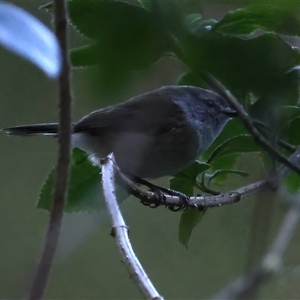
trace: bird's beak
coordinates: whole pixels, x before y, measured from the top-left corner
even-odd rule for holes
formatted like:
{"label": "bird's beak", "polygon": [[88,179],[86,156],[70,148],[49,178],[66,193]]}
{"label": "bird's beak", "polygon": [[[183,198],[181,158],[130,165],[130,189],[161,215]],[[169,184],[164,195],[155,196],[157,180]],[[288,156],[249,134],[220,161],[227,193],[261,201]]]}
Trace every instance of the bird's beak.
{"label": "bird's beak", "polygon": [[229,108],[226,108],[222,109],[222,113],[230,117],[237,117],[238,115],[236,111],[228,107]]}

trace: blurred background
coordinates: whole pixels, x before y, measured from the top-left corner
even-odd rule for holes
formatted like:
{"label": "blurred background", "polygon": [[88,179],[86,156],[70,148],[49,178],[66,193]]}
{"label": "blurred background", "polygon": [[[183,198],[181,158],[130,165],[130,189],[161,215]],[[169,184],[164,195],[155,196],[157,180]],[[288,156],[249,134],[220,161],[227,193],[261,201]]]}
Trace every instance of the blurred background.
{"label": "blurred background", "polygon": [[[208,210],[199,226],[194,231],[187,250],[178,240],[178,227],[181,213],[175,213],[163,208],[151,209],[140,204],[138,199],[130,198],[121,205],[125,220],[130,228],[130,237],[137,255],[160,293],[167,299],[204,299],[215,293],[219,289],[257,263],[274,236],[284,210],[279,201],[273,201],[274,195],[265,192],[236,204],[224,207]],[[21,138],[17,137],[8,137],[0,133],[0,183],[0,299],[20,299],[26,296],[42,249],[49,212],[35,208],[40,188],[47,175],[56,162],[57,146],[55,139],[44,137]],[[66,214],[59,247],[45,296],[46,299],[141,299],[142,297],[130,278],[120,259],[114,240],[110,235],[111,225],[104,212],[95,213]],[[45,77],[43,73],[30,63],[0,47],[0,78],[1,96],[0,127],[39,122],[53,122],[57,120],[57,87],[56,82]],[[140,73],[135,82],[119,93],[110,96],[98,89],[95,83],[91,84],[92,71],[83,69],[75,70],[72,75],[74,102],[73,115],[75,120],[96,109],[110,104],[120,102],[138,94],[168,84],[175,84],[186,67],[174,59],[168,58],[159,61],[150,68]],[[300,294],[299,278],[300,274],[299,261],[300,245],[295,237],[287,255],[287,267],[283,275],[275,279],[260,290],[258,299],[297,299]],[[231,181],[231,186],[224,186],[225,191],[263,177],[263,172],[259,159],[255,157],[246,156],[237,163],[251,173],[250,177]],[[18,5],[25,9],[47,25],[51,27],[51,15],[37,8],[44,3],[37,1],[13,1]],[[219,18],[233,6],[228,4],[206,4],[203,13],[206,17]],[[75,31],[71,30],[71,47],[82,45],[83,41]],[[155,183],[167,186],[168,182],[165,178]]]}

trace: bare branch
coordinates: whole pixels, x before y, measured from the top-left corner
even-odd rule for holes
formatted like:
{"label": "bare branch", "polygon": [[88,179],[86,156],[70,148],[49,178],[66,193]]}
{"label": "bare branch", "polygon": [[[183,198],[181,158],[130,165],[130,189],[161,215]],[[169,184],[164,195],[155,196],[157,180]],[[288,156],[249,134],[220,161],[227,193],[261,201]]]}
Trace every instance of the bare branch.
{"label": "bare branch", "polygon": [[54,0],[54,14],[55,32],[61,48],[62,66],[62,70],[59,79],[59,106],[60,110],[59,119],[59,132],[58,136],[59,152],[56,169],[55,187],[50,218],[46,235],[43,253],[34,276],[29,296],[30,299],[41,299],[44,293],[56,249],[61,228],[65,200],[68,183],[70,155],[71,120],[71,105],[72,101],[71,97],[70,80],[70,70],[68,58],[67,25],[67,14],[65,0]]}
{"label": "bare branch", "polygon": [[260,268],[253,271],[244,276],[239,277],[231,283],[224,287],[221,291],[214,295],[211,299],[236,299],[247,296],[257,290],[265,281],[269,279],[280,270],[282,264],[283,256],[296,229],[299,221],[300,214],[299,203],[292,206],[287,212],[277,235],[269,251],[262,261]]}
{"label": "bare branch", "polygon": [[[189,197],[189,207],[203,207],[218,207],[238,202],[267,186],[275,190],[282,179],[289,175],[290,169],[284,165],[280,165],[277,169],[270,173],[269,179],[255,182],[232,191],[214,196],[203,196]],[[177,196],[172,196],[167,194],[163,194],[163,202],[157,193],[147,190],[142,189],[139,185],[132,181],[122,173],[117,165],[115,163],[115,174],[117,182],[126,190],[131,194],[145,203],[150,204],[155,204],[159,203],[161,205],[182,207],[183,203],[181,198]],[[292,164],[296,164],[300,162],[300,147],[297,147],[294,153],[289,158]],[[273,176],[274,173],[277,176]]]}
{"label": "bare branch", "polygon": [[270,144],[266,138],[262,136],[255,126],[253,122],[245,111],[243,107],[232,94],[228,91],[226,89],[217,79],[210,75],[203,75],[203,77],[208,84],[217,92],[224,97],[225,100],[229,103],[231,107],[235,109],[245,126],[249,132],[260,146],[264,148],[268,153],[280,162],[286,165],[292,170],[300,175],[300,168],[296,165],[292,163],[289,159],[282,155]]}
{"label": "bare branch", "polygon": [[123,261],[127,268],[131,277],[137,285],[146,299],[161,300],[164,298],[159,295],[139,261],[134,252],[131,245],[128,234],[128,229],[119,208],[116,197],[114,179],[115,181],[115,163],[113,154],[110,154],[102,163],[102,176],[104,195],[108,210],[110,214],[113,225],[112,235],[116,238],[116,242]]}
{"label": "bare branch", "polygon": [[[225,205],[231,204],[239,201],[249,196],[263,187],[264,187],[267,182],[265,181],[258,181],[233,191],[214,196],[201,196],[189,197],[189,207],[195,208],[196,207],[219,207]],[[141,200],[145,203],[154,204],[158,203],[161,199],[157,193],[143,189],[138,185],[123,174],[121,172],[116,164],[115,169],[117,182],[126,190],[131,194]],[[183,205],[181,197],[176,196],[172,196],[167,194],[163,194],[164,201],[160,203],[161,205],[181,207]]]}
{"label": "bare branch", "polygon": [[[263,259],[260,267],[244,276],[241,276],[225,287],[218,293],[214,295],[211,299],[235,299],[244,297],[256,291],[263,283],[280,270],[284,254],[294,233],[300,218],[300,207],[299,198],[298,201],[292,204],[290,208],[286,214],[278,233],[270,249]],[[277,176],[278,184],[289,174],[290,168],[282,164],[277,170]],[[288,159],[294,164],[299,164],[300,160],[300,146],[295,151]]]}

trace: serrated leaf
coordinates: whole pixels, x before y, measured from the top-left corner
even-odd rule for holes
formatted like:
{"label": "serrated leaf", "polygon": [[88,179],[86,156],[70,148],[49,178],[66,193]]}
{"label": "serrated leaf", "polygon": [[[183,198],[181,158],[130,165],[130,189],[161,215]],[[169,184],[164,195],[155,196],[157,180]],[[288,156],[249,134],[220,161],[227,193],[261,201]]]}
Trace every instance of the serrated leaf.
{"label": "serrated leaf", "polygon": [[223,183],[225,178],[230,174],[234,174],[238,175],[242,177],[246,177],[249,176],[249,173],[244,171],[239,170],[225,169],[221,169],[223,170],[218,170],[216,171],[212,174],[205,174],[206,179],[208,179],[207,183],[208,185],[212,183],[213,180],[215,184],[221,184]]}
{"label": "serrated leaf", "polygon": [[49,2],[43,5],[39,6],[39,9],[43,9],[50,13],[53,13],[54,9],[54,5],[53,2]]}
{"label": "serrated leaf", "polygon": [[[155,29],[157,29],[157,25],[152,18],[150,13],[141,7],[124,2],[118,1],[97,0],[95,1],[79,1],[69,0],[68,2],[70,18],[73,26],[83,35],[93,40],[103,40],[119,39],[123,41],[130,37],[126,36],[126,33],[136,34],[139,36],[146,33],[150,34]],[[144,28],[148,21],[149,28]]]}
{"label": "serrated leaf", "polygon": [[115,71],[127,69],[132,70],[142,69],[157,61],[168,48],[166,37],[163,30],[159,25],[157,21],[151,13],[141,7],[124,2],[118,1],[94,1],[90,2],[82,1],[69,1],[69,12],[72,24],[80,33],[93,40],[97,46],[97,51],[92,51],[96,61],[103,65],[108,66],[110,70],[116,68]]}
{"label": "serrated leaf", "polygon": [[50,211],[52,202],[53,194],[54,183],[55,177],[55,169],[53,168],[49,173],[45,181],[44,182],[42,187],[40,191],[39,198],[37,204],[37,208],[41,208]]}
{"label": "serrated leaf", "polygon": [[300,35],[300,21],[297,10],[293,7],[284,5],[276,5],[269,3],[261,3],[253,5],[227,13],[213,28],[213,30],[228,34],[237,35],[244,35],[249,34],[258,29],[274,32],[285,35]]}
{"label": "serrated leaf", "polygon": [[9,50],[25,58],[40,68],[50,77],[55,77],[59,74],[61,67],[60,49],[55,36],[49,29],[34,17],[20,8],[10,3],[0,2],[0,44]]}
{"label": "serrated leaf", "polygon": [[73,0],[69,2],[69,11],[72,24],[80,33],[88,37],[92,40],[90,45],[71,50],[71,59],[73,66],[82,67],[96,66],[93,70],[93,82],[97,82],[97,89],[109,96],[123,88],[123,89],[130,85],[135,76],[139,76],[138,71],[147,68],[160,59],[166,52],[170,52],[172,47],[169,42],[168,36],[160,25],[155,16],[150,12],[141,7],[124,2],[118,1],[75,1]]}
{"label": "serrated leaf", "polygon": [[[76,148],[72,152],[72,158],[68,196],[65,208],[65,212],[82,212],[94,210],[100,210],[105,208],[105,201],[104,201],[100,174],[101,168],[92,164],[86,153]],[[52,169],[43,185],[42,189],[41,189],[37,205],[38,208],[49,210],[51,209],[52,197],[54,186],[55,169]],[[127,193],[120,190],[118,192],[118,200],[122,201],[127,197]]]}
{"label": "serrated leaf", "polygon": [[261,148],[256,144],[251,135],[241,134],[243,135],[238,135],[228,139],[215,149],[214,151],[209,158],[207,162],[211,164],[215,159],[223,157],[232,154],[243,153],[252,152],[256,152],[261,151]]}
{"label": "serrated leaf", "polygon": [[183,212],[182,212],[180,220],[179,229],[179,239],[180,243],[184,245],[187,249],[188,247],[188,243],[190,239],[193,230],[201,221],[202,220],[206,210],[200,211],[196,209],[189,209]]}
{"label": "serrated leaf", "polygon": [[297,50],[276,34],[270,33],[266,33],[247,40],[234,36],[230,36],[215,32],[209,32],[200,36],[185,36],[179,40],[181,46],[185,53],[186,61],[191,69],[196,73],[205,72],[209,73],[218,78],[235,96],[245,95],[252,93],[259,97],[267,93],[273,88],[277,86],[284,86],[288,83],[289,72],[293,67],[299,64],[299,55]]}

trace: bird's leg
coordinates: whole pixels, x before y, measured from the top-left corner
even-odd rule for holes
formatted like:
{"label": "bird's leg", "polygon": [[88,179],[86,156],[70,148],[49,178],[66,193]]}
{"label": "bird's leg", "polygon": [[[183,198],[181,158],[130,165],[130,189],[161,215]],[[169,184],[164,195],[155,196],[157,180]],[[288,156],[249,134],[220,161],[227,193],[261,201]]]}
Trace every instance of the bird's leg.
{"label": "bird's leg", "polygon": [[[189,205],[189,197],[186,195],[178,191],[158,186],[147,181],[139,177],[133,175],[129,175],[134,182],[147,186],[149,189],[157,194],[158,201],[155,204],[155,206],[150,206],[152,205],[146,202],[142,202],[143,204],[152,207],[150,208],[155,208],[159,206],[161,204],[165,205],[172,211],[176,212],[182,209],[187,209]],[[180,198],[182,202],[182,207],[175,208],[174,205],[166,205],[165,203],[165,198],[163,194],[163,193],[167,194],[171,196],[176,196]]]}
{"label": "bird's leg", "polygon": [[130,179],[139,184],[145,185],[146,186],[152,191],[156,194],[156,200],[154,203],[150,203],[144,200],[141,200],[141,203],[146,206],[148,206],[151,208],[155,208],[161,205],[161,204],[165,205],[165,197],[161,188],[141,178],[131,174],[128,174],[126,175],[130,177]]}

